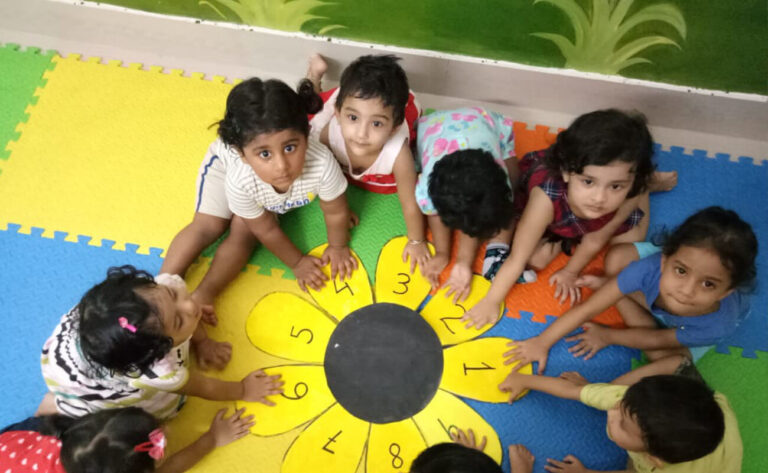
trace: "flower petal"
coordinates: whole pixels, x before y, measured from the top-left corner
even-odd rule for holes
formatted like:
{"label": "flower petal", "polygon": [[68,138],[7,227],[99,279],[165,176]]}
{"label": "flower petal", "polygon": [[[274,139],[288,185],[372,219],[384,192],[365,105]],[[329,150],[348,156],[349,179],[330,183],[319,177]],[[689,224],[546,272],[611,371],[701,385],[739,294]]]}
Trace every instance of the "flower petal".
{"label": "flower petal", "polygon": [[396,473],[409,470],[412,462],[427,446],[413,419],[407,419],[402,421],[388,424],[371,424],[371,429],[366,458],[366,473]]}
{"label": "flower petal", "polygon": [[438,390],[434,398],[427,407],[413,417],[420,431],[429,445],[452,441],[450,434],[459,428],[465,431],[472,429],[479,443],[485,437],[488,443],[483,451],[500,464],[502,457],[501,443],[495,431],[483,418],[464,402],[454,395],[442,390]]}
{"label": "flower petal", "polygon": [[284,392],[280,395],[271,396],[267,398],[276,404],[272,407],[261,403],[253,403],[241,401],[236,402],[237,408],[246,408],[246,415],[253,414],[256,421],[251,429],[252,433],[261,436],[269,436],[284,433],[316,417],[336,401],[327,385],[323,366],[315,365],[287,365],[268,368],[264,370],[268,375],[280,374],[284,383]]}
{"label": "flower petal", "polygon": [[[354,271],[350,277],[342,282],[339,277],[327,282],[323,288],[317,291],[310,288],[309,292],[313,299],[325,310],[339,321],[355,310],[373,303],[373,297],[367,273],[360,259],[353,252],[358,264],[358,269]],[[328,244],[323,244],[310,251],[310,255],[320,258]],[[321,269],[330,279],[330,264]]]}
{"label": "flower petal", "polygon": [[355,472],[358,468],[369,433],[369,424],[354,417],[343,409],[340,404],[335,404],[302,432],[291,445],[283,461],[281,473],[332,473]]}
{"label": "flower petal", "polygon": [[377,302],[388,302],[398,304],[415,310],[419,307],[431,290],[431,286],[418,267],[411,275],[410,268],[411,262],[403,262],[402,255],[405,247],[408,242],[408,238],[403,236],[394,238],[385,244],[380,253],[376,269],[375,290]]}
{"label": "flower petal", "polygon": [[[446,297],[447,288],[443,287],[429,300],[422,311],[422,315],[437,333],[443,345],[452,345],[472,339],[491,329],[493,325],[489,324],[479,329],[474,328],[466,329],[466,323],[460,320],[464,313],[486,295],[490,287],[490,282],[481,276],[474,275],[471,284],[471,292],[465,301],[458,303],[453,303],[453,297]],[[503,309],[499,313],[500,318]]]}
{"label": "flower petal", "polygon": [[258,301],[251,311],[246,324],[247,335],[253,345],[267,353],[291,360],[322,363],[328,341],[335,327],[335,323],[328,317],[310,303],[293,294],[276,292],[269,294]]}
{"label": "flower petal", "polygon": [[[507,345],[510,340],[498,337],[490,337],[469,341],[443,350],[444,360],[444,368],[440,388],[461,396],[487,402],[499,403],[508,401],[508,395],[500,391],[498,386],[506,377],[510,370],[509,366],[504,365],[504,353],[510,349]],[[528,364],[519,371],[526,374],[532,374],[532,366]]]}

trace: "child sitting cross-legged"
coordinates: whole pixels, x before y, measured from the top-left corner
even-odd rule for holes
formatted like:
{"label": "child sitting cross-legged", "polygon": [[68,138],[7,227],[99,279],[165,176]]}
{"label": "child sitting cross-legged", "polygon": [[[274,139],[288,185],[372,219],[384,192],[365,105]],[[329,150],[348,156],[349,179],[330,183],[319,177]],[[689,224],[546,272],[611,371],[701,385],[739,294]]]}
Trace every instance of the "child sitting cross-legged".
{"label": "child sitting cross-legged", "polygon": [[[704,383],[688,377],[676,375],[657,375],[644,378],[631,386],[599,383],[590,385],[578,373],[565,373],[559,378],[523,374],[513,371],[498,388],[509,394],[510,403],[526,388],[566,399],[577,400],[588,406],[607,412],[606,433],[613,442],[627,451],[629,458],[625,472],[704,473],[740,473],[743,450],[737,422],[725,396],[710,390]],[[561,461],[549,459],[545,469],[552,473],[582,473],[596,471],[586,468],[574,455],[568,455]]]}
{"label": "child sitting cross-legged", "polygon": [[186,394],[212,400],[241,400],[271,404],[267,396],[282,393],[280,375],[268,376],[261,371],[252,372],[239,381],[230,382],[204,376],[189,367],[189,344],[202,316],[202,307],[189,293],[180,276],[161,275],[156,278],[131,266],[110,268],[106,279],[89,290],[77,306],[63,316],[59,324],[44,345],[41,360],[43,377],[51,392],[46,395],[38,411],[38,415],[58,413],[76,418],[100,410],[131,406],[140,407],[161,420],[173,417],[183,406]]}

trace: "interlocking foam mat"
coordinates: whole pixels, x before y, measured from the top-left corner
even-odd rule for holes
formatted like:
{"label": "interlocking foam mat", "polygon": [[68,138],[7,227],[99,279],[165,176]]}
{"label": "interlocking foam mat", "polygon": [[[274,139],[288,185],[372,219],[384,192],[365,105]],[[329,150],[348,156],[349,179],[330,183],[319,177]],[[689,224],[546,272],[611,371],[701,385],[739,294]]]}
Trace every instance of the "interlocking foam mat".
{"label": "interlocking foam mat", "polygon": [[[90,286],[101,280],[110,265],[132,264],[156,273],[171,237],[193,216],[195,172],[214,132],[209,126],[220,117],[230,85],[222,78],[207,80],[200,75],[87,59],[7,45],[0,47],[0,151],[0,284],[2,375],[11,386],[0,394],[0,425],[31,415],[46,390],[39,371],[39,349],[58,321]],[[535,471],[542,471],[545,459],[574,454],[592,469],[622,468],[627,457],[605,437],[605,414],[533,391],[511,405],[498,402],[489,386],[503,373],[498,350],[475,348],[499,339],[521,339],[537,334],[566,309],[553,301],[546,279],[567,260],[563,256],[540,274],[538,282],[517,286],[506,300],[506,316],[491,330],[448,342],[448,322],[440,335],[445,348],[446,366],[438,397],[411,420],[383,427],[359,421],[335,405],[304,394],[300,385],[322,387],[325,377],[308,374],[316,366],[283,368],[288,390],[274,409],[249,406],[261,419],[256,434],[213,452],[191,471],[220,472],[277,471],[292,472],[303,467],[300,458],[308,458],[327,471],[405,471],[410,458],[424,445],[448,438],[436,423],[470,425],[490,435],[492,455],[500,459],[507,443],[525,443],[537,457]],[[655,155],[660,169],[680,172],[679,185],[671,192],[651,196],[651,234],[676,225],[698,208],[715,204],[731,208],[752,224],[761,242],[768,236],[768,166],[743,157],[711,156],[705,151],[659,146]],[[752,296],[753,312],[735,334],[702,359],[699,368],[711,385],[728,396],[739,418],[745,450],[744,472],[768,472],[768,353],[768,278],[761,278]],[[221,324],[208,332],[214,339],[231,341],[235,349],[231,364],[216,376],[236,380],[252,370],[302,363],[302,356],[272,351],[270,341],[253,336],[251,309],[279,293],[330,312],[337,302],[300,292],[289,270],[270,253],[260,248],[235,282],[216,301]],[[374,195],[350,187],[347,197],[362,223],[353,231],[351,245],[365,270],[353,284],[369,287],[373,298],[382,301],[385,278],[397,277],[398,267],[380,253],[388,242],[405,231],[396,196]],[[610,346],[588,362],[573,358],[562,341],[552,348],[547,374],[577,369],[591,381],[607,381],[630,369],[640,356],[633,350]],[[169,423],[171,449],[178,449],[205,430],[217,409],[236,405],[191,399],[178,417]],[[285,215],[280,224],[303,251],[325,243],[322,215],[316,203]],[[517,154],[548,146],[555,137],[548,127],[516,123]],[[200,280],[216,247],[207,250],[187,276],[191,286]],[[440,293],[424,304],[411,301],[429,322]],[[758,274],[768,271],[768,251],[760,253]],[[616,311],[607,311],[599,321],[619,325]],[[466,383],[467,372],[485,382]],[[600,271],[600,257],[588,269]],[[323,459],[332,449],[336,463]]]}

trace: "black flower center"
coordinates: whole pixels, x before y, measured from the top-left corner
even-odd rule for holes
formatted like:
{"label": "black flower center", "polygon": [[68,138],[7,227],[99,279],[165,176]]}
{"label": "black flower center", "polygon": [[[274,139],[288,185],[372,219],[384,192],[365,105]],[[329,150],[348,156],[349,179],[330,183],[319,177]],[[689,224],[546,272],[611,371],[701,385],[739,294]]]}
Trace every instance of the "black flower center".
{"label": "black flower center", "polygon": [[388,423],[405,419],[421,411],[434,397],[443,373],[443,358],[440,340],[429,324],[416,312],[400,305],[388,303],[377,303],[356,310],[341,321],[333,332],[326,350],[324,364],[328,384],[336,399],[348,412],[361,419],[375,423]]}

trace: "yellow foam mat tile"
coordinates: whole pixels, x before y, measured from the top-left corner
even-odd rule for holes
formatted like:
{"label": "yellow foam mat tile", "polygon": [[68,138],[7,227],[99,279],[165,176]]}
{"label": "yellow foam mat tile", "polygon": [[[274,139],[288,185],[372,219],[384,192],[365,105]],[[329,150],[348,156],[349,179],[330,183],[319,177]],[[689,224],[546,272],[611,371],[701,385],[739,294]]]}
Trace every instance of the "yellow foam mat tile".
{"label": "yellow foam mat tile", "polygon": [[21,233],[28,233],[31,226],[44,228],[43,236],[52,237],[54,231],[67,232],[67,241],[77,241],[77,234],[91,237],[91,244],[97,245],[104,239],[116,241],[115,249],[124,249],[126,243],[136,244],[140,253],[147,254],[152,247],[166,249],[173,236],[193,217],[197,171],[208,145],[215,137],[215,128],[208,127],[223,116],[226,97],[232,86],[219,77],[205,81],[199,73],[184,78],[180,70],[164,71],[156,66],[142,71],[140,63],[123,67],[118,60],[102,65],[98,57],[84,61],[77,55],[54,57],[55,69],[45,73],[46,87],[37,90],[38,102],[28,108],[29,118],[18,141],[12,144],[10,158],[3,166],[0,183],[0,228],[7,228],[8,223],[21,224]]}

